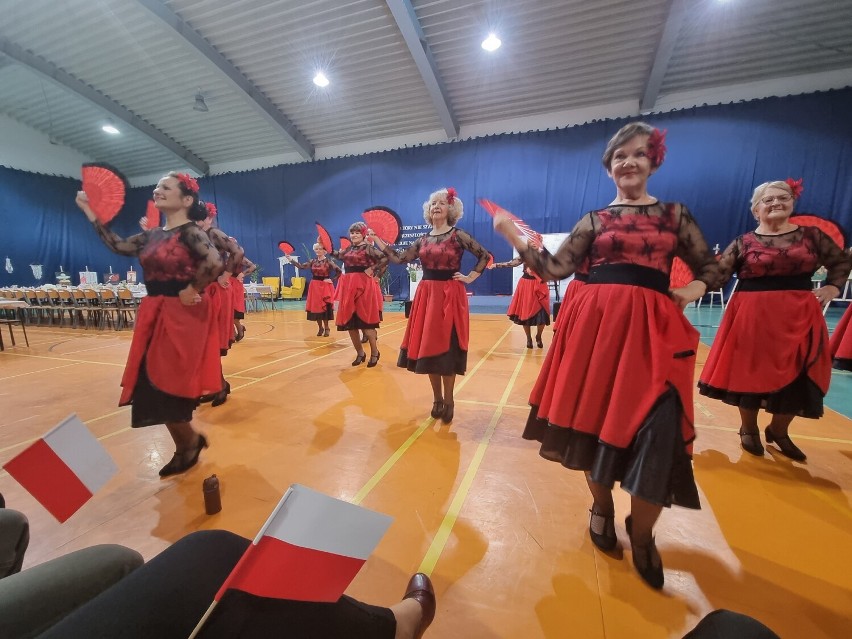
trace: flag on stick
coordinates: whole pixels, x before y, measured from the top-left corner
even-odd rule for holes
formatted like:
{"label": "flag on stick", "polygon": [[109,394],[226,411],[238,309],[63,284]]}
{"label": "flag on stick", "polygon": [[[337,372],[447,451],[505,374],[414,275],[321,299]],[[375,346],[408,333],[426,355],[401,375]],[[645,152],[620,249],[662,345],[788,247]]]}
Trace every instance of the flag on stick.
{"label": "flag on stick", "polygon": [[45,435],[7,463],[2,467],[61,523],[65,521],[89,500],[118,470],[113,460],[104,448],[76,415],[72,414]]}

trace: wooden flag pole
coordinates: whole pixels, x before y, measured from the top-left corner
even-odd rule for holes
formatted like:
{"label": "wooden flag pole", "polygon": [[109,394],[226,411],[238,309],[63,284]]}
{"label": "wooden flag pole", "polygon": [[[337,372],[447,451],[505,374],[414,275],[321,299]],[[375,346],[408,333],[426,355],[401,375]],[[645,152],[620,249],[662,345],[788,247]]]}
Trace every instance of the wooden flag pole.
{"label": "wooden flag pole", "polygon": [[191,633],[187,639],[194,639],[198,634],[207,620],[210,616],[218,603],[218,601],[214,600],[209,607]]}

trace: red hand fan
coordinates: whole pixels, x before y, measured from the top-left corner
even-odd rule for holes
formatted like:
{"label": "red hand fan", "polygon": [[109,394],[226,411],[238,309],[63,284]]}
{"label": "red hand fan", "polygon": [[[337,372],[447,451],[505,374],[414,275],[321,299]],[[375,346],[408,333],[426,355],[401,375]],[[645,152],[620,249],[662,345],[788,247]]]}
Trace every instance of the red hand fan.
{"label": "red hand fan", "polygon": [[670,274],[670,289],[680,288],[688,284],[695,279],[692,271],[688,265],[679,257],[675,257],[672,266]]}
{"label": "red hand fan", "polygon": [[347,238],[342,236],[338,239],[340,239],[340,250],[343,250],[351,246],[351,241]]}
{"label": "red hand fan", "polygon": [[366,210],[362,213],[362,217],[375,234],[387,244],[394,244],[400,239],[402,226],[400,218],[396,212],[389,208],[380,206],[376,206]]}
{"label": "red hand fan", "polygon": [[318,234],[318,242],[324,247],[327,252],[333,251],[333,245],[331,237],[328,231],[318,222],[316,222],[316,226]]}
{"label": "red hand fan", "polygon": [[486,268],[490,267],[494,262],[494,256],[489,251],[489,257],[486,266]]}
{"label": "red hand fan", "polygon": [[810,214],[798,214],[790,217],[789,221],[795,224],[803,226],[814,226],[822,231],[838,244],[841,249],[845,247],[845,233],[838,223],[822,217]]}
{"label": "red hand fan", "polygon": [[87,195],[89,203],[97,218],[102,224],[106,224],[114,218],[124,205],[126,191],[129,187],[126,179],[116,168],[104,163],[87,163],[82,165],[82,189]]}
{"label": "red hand fan", "polygon": [[146,223],[146,229],[152,229],[160,226],[160,211],[156,207],[153,201],[149,200],[147,204],[145,217]]}
{"label": "red hand fan", "polygon": [[489,200],[482,198],[480,203],[493,218],[498,213],[502,213],[508,216],[514,223],[519,232],[527,241],[530,246],[539,249],[542,247],[542,238],[541,234],[535,231],[521,219],[497,204]]}
{"label": "red hand fan", "polygon": [[289,255],[288,256],[294,252],[294,248],[289,242],[283,241],[278,242],[278,247],[285,255]]}

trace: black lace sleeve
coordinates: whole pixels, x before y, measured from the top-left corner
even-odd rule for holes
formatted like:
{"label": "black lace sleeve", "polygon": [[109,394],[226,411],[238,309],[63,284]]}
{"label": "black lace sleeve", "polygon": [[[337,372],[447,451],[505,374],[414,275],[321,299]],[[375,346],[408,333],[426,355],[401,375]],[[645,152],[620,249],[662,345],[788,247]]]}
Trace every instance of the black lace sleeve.
{"label": "black lace sleeve", "polygon": [[328,260],[331,270],[329,274],[329,278],[333,280],[339,278],[342,273],[342,270],[337,263],[330,259]]}
{"label": "black lace sleeve", "polygon": [[479,259],[471,271],[481,274],[485,269],[490,256],[489,252],[468,233],[460,229],[456,229],[456,238],[462,248],[470,252]]}
{"label": "black lace sleeve", "polygon": [[815,229],[818,242],[819,259],[821,264],[827,268],[826,283],[836,286],[841,293],[849,276],[852,265],[852,257],[841,249],[832,239],[819,229]]}
{"label": "black lace sleeve", "polygon": [[212,242],[219,251],[228,253],[228,257],[223,270],[232,274],[236,272],[242,262],[244,255],[244,250],[235,240],[219,229],[211,228],[208,232]]}
{"label": "black lace sleeve", "polygon": [[195,224],[187,224],[182,231],[182,239],[193,255],[198,261],[196,273],[192,285],[197,291],[201,291],[224,271],[224,265],[221,255],[211,241],[209,236]]}
{"label": "black lace sleeve", "polygon": [[99,221],[95,220],[92,223],[96,231],[103,242],[111,251],[120,255],[129,256],[137,256],[145,245],[148,237],[147,232],[136,234],[127,238],[122,238],[104,226]]}
{"label": "black lace sleeve", "polygon": [[372,266],[373,272],[374,274],[387,268],[387,264],[389,260],[388,256],[384,252],[374,245],[367,244],[366,251],[369,256],[376,260],[376,264]]}
{"label": "black lace sleeve", "polygon": [[311,268],[311,260],[308,261],[304,263],[293,260],[292,259],[289,263],[300,269],[307,270]]}
{"label": "black lace sleeve", "polygon": [[520,265],[523,263],[523,259],[520,255],[507,262],[493,263],[494,268],[512,268]]}
{"label": "black lace sleeve", "polygon": [[702,281],[706,286],[708,291],[719,289],[722,283],[719,266],[714,256],[711,252],[697,223],[686,206],[680,204],[680,221],[678,229],[678,245],[676,253],[691,269],[696,280]]}
{"label": "black lace sleeve", "polygon": [[241,272],[245,275],[251,274],[257,269],[257,265],[250,260],[244,256],[240,265],[240,270],[237,272]]}
{"label": "black lace sleeve", "polygon": [[417,238],[414,242],[401,251],[397,251],[387,243],[383,251],[388,260],[396,264],[410,263],[418,258],[423,239],[423,236]]}
{"label": "black lace sleeve", "polygon": [[717,265],[719,270],[720,286],[722,286],[730,280],[734,273],[738,273],[743,263],[743,242],[742,235],[736,238],[725,248]]}
{"label": "black lace sleeve", "polygon": [[562,280],[573,274],[586,259],[589,253],[596,234],[593,215],[589,213],[580,219],[554,255],[545,248],[540,251],[529,246],[518,254],[527,265],[540,275],[542,280],[547,281]]}

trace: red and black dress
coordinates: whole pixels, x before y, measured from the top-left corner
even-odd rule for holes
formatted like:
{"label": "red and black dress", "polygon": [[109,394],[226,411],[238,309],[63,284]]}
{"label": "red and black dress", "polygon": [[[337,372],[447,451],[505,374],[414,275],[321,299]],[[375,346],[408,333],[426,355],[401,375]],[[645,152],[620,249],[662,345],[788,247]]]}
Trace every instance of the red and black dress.
{"label": "red and black dress", "polygon": [[291,263],[301,269],[311,270],[312,278],[308,286],[306,305],[307,320],[313,321],[334,319],[333,305],[335,290],[333,282],[325,280],[337,279],[341,273],[340,267],[326,256],[321,259],[316,258],[304,263],[293,261]]}
{"label": "red and black dress", "polygon": [[169,422],[190,422],[199,397],[220,391],[222,387],[218,340],[211,336],[211,311],[205,294],[200,304],[189,306],[182,304],[177,294],[190,284],[198,291],[203,291],[223,270],[222,259],[206,234],[193,221],[168,230],[159,227],[123,240],[96,221],[94,225],[103,242],[117,254],[138,256],[143,270],[147,294],[140,304],[127,362],[121,384],[123,388],[119,405],[132,404],[131,426],[140,427]]}
{"label": "red and black dress", "polygon": [[469,335],[469,306],[464,283],[453,279],[453,274],[459,271],[464,251],[470,251],[478,260],[472,271],[483,273],[489,258],[489,252],[466,232],[453,227],[442,235],[423,235],[403,251],[397,253],[390,247],[385,248],[386,255],[393,263],[407,263],[419,258],[423,267],[423,278],[418,287],[411,307],[409,319],[399,352],[398,365],[416,373],[445,375],[464,374],[466,370]]}
{"label": "red and black dress", "polygon": [[233,319],[238,320],[244,319],[246,310],[245,295],[245,286],[242,278],[237,277],[238,274],[247,272],[255,266],[251,261],[244,257],[243,258],[237,270],[232,272],[231,283],[230,289],[232,293]]}
{"label": "red and black dress", "polygon": [[767,412],[816,418],[823,414],[823,399],[829,387],[831,366],[827,329],[820,305],[813,293],[812,276],[822,264],[828,269],[826,283],[842,287],[850,271],[850,260],[830,238],[817,228],[802,226],[781,235],[763,235],[751,232],[736,238],[726,249],[720,262],[721,275],[727,279],[736,271],[739,283],[727,306],[698,385],[701,394],[750,410],[764,408]]}
{"label": "red and black dress", "polygon": [[[225,289],[219,284],[218,279],[209,284],[205,292],[210,305],[221,355],[226,356],[234,339],[234,293],[230,289],[234,278],[229,278],[229,285]],[[236,272],[242,263],[244,252],[234,238],[230,237],[218,228],[211,228],[207,233],[225,263],[225,271],[232,274]]]}
{"label": "red and black dress", "polygon": [[[507,311],[507,315],[511,321],[518,325],[535,326],[550,324],[550,292],[547,284],[533,271],[526,266],[518,283]],[[493,268],[513,268],[523,263],[523,259],[519,256],[507,262],[495,263]]]}
{"label": "red and black dress", "polygon": [[344,249],[332,251],[329,255],[344,262],[345,270],[339,280],[335,298],[339,303],[336,322],[337,331],[345,331],[378,328],[381,320],[381,306],[378,302],[375,292],[375,282],[365,271],[379,268],[388,260],[379,249],[364,242],[357,245],[350,245]]}
{"label": "red and black dress", "polygon": [[657,202],[649,205],[615,205],[584,215],[555,255],[530,248],[521,253],[526,263],[547,280],[566,278],[588,259],[590,270],[588,279],[570,303],[560,311],[560,324],[530,397],[531,411],[522,437],[541,441],[540,456],[573,469],[589,471],[594,482],[611,487],[617,479],[630,494],[655,504],[700,507],[691,464],[692,442],[694,438],[692,387],[698,334],[668,294],[669,272],[675,254],[685,260],[702,281],[712,286],[718,278],[717,266],[698,227],[688,210],[682,204]]}

